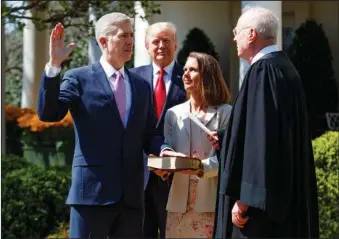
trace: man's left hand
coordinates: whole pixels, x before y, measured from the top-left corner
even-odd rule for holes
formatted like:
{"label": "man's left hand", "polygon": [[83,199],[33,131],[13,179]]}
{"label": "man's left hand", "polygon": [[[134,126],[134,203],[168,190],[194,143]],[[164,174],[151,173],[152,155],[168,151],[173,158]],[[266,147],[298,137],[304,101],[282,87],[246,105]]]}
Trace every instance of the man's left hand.
{"label": "man's left hand", "polygon": [[249,218],[248,216],[244,217],[243,215],[247,212],[248,208],[248,205],[242,203],[238,200],[237,200],[233,207],[232,212],[232,220],[233,224],[240,228],[244,228],[244,226],[247,222]]}

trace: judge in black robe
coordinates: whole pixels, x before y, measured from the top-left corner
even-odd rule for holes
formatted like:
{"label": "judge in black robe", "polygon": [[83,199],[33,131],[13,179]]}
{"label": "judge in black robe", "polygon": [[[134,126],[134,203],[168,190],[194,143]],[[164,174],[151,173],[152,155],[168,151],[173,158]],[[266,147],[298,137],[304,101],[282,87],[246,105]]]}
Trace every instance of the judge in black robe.
{"label": "judge in black robe", "polygon": [[[267,54],[251,66],[244,80],[243,85],[234,104],[227,131],[224,135],[220,155],[220,168],[216,217],[216,238],[241,237],[261,237],[318,238],[318,210],[316,180],[313,154],[309,132],[305,100],[300,79],[290,60],[284,52],[280,51]],[[249,206],[247,213],[249,219],[242,230],[232,224],[231,211],[236,199]]]}
{"label": "judge in black robe", "polygon": [[[305,99],[301,81],[296,70],[286,54],[281,51],[273,51],[266,54],[260,52],[263,56],[251,65],[245,77],[239,93],[234,103],[228,126],[226,131],[219,130],[218,135],[221,148],[219,156],[219,179],[214,238],[319,238],[317,190],[314,161],[308,123]],[[244,216],[249,218],[242,228],[237,227],[232,221],[232,208],[237,200],[249,207]]]}

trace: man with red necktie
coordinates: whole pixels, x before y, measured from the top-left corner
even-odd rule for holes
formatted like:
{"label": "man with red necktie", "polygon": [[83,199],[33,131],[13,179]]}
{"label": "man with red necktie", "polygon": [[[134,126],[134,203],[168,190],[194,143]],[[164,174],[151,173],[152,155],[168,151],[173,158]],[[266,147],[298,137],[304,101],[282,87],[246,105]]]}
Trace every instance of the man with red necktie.
{"label": "man with red necktie", "polygon": [[[186,99],[186,93],[182,82],[183,66],[179,65],[174,59],[177,47],[176,28],[171,22],[160,22],[149,26],[146,32],[146,40],[145,45],[152,59],[152,64],[138,67],[130,70],[143,78],[151,85],[153,95],[154,103],[157,119],[156,129],[163,135],[163,127],[165,114],[168,109],[178,104],[183,103]],[[157,238],[160,230],[160,238],[165,238],[166,222],[166,215],[167,217],[166,207],[171,180],[165,180],[153,173],[146,170],[145,175],[145,211],[144,234],[144,238]],[[145,155],[145,162],[147,162],[147,155]]]}

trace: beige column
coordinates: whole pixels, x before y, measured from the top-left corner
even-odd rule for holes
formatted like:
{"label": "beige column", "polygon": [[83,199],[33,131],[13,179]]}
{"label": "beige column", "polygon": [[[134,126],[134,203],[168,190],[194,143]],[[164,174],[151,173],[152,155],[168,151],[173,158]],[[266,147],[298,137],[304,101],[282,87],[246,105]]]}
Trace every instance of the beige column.
{"label": "beige column", "polygon": [[[45,65],[48,60],[48,51],[49,37],[48,30],[39,31],[35,26],[32,21],[26,20],[24,29],[23,30],[23,74],[21,106],[22,107],[36,108],[37,100],[37,96],[39,85],[40,79],[43,73]],[[31,12],[27,11],[27,15],[31,16]],[[40,16],[43,16],[42,12]]]}
{"label": "beige column", "polygon": [[135,9],[136,14],[134,20],[135,39],[134,44],[134,67],[137,67],[142,65],[146,65],[151,63],[151,59],[145,47],[145,34],[146,30],[149,25],[149,22],[145,19],[141,18],[145,16],[145,13],[140,2],[141,1],[135,1],[134,9]]}
{"label": "beige column", "polygon": [[[245,8],[247,5],[252,6],[259,6],[270,10],[271,11],[278,17],[279,21],[279,27],[277,39],[277,44],[281,50],[282,48],[282,2],[280,1],[243,1],[241,2],[242,8]],[[241,88],[242,82],[247,71],[249,67],[249,64],[245,61],[241,59],[240,58],[239,73],[239,89]]]}

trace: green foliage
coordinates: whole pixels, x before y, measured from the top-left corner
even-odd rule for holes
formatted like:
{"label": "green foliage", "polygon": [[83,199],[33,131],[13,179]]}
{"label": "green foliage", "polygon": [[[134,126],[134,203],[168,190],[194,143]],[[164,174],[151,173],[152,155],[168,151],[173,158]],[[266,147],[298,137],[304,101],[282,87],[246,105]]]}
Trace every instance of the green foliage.
{"label": "green foliage", "polygon": [[[62,1],[52,1],[33,0],[29,1],[18,1],[12,5],[3,0],[1,5],[2,9],[1,15],[3,20],[4,25],[11,25],[15,30],[5,35],[5,61],[6,63],[4,76],[5,80],[5,103],[18,106],[21,104],[22,76],[22,51],[23,37],[22,30],[24,26],[23,20],[28,19],[32,20],[38,30],[49,29],[57,23],[62,23],[65,28],[65,43],[75,42],[78,45],[73,50],[68,60],[63,63],[63,72],[71,68],[83,66],[88,64],[88,38],[94,36],[94,30],[93,21],[89,19],[89,8],[91,7],[93,13],[99,17],[110,12],[118,11],[126,14],[133,18],[136,14],[135,10],[134,1],[116,1],[104,0],[100,1],[84,0]],[[156,14],[160,14],[160,5],[154,1],[142,0],[141,4],[145,13],[144,19]],[[127,68],[133,67],[133,59],[125,64]],[[30,10],[31,16],[25,15],[26,10]]]}
{"label": "green foliage", "polygon": [[5,67],[4,71],[5,87],[5,104],[9,104],[19,106],[21,102],[22,77],[23,48],[22,47],[23,43],[23,35],[21,31],[13,31],[9,33],[6,33],[4,37],[5,39]]}
{"label": "green foliage", "polygon": [[1,196],[2,204],[1,212],[2,216],[2,224],[1,233],[3,238],[41,238],[46,236],[50,231],[55,230],[56,224],[68,221],[69,213],[69,208],[65,205],[65,201],[69,187],[70,177],[70,169],[66,168],[53,168],[46,170],[31,164],[21,158],[12,155],[2,157],[2,178],[1,182],[2,192]]}
{"label": "green foliage", "polygon": [[313,20],[307,20],[296,30],[293,39],[292,44],[288,47],[287,52],[299,74],[302,82],[310,115],[310,126],[313,139],[314,138],[318,137],[328,129],[327,126],[325,116],[326,112],[338,112],[338,87],[336,82],[332,65],[333,58],[328,40],[323,29],[322,25]]}
{"label": "green foliage", "polygon": [[58,227],[57,227],[55,231],[53,231],[49,236],[48,234],[47,238],[53,238],[57,239],[62,238],[68,238],[69,234],[69,223],[67,222],[64,222],[60,223]]}
{"label": "green foliage", "polygon": [[324,134],[320,137],[312,141],[313,149],[315,160],[317,178],[318,188],[319,211],[320,223],[320,238],[334,238],[339,232],[339,192],[338,188],[339,182],[339,139],[339,133],[330,131]]}
{"label": "green foliage", "polygon": [[185,65],[187,57],[189,56],[190,52],[194,52],[192,51],[206,53],[213,56],[214,57],[219,61],[219,56],[215,49],[215,47],[211,40],[209,38],[201,29],[197,28],[192,28],[188,33],[183,43],[183,48],[178,52],[178,56],[177,59],[179,64]]}
{"label": "green foliage", "polygon": [[[22,30],[24,25],[21,19],[30,19],[40,31],[60,22],[66,27],[73,26],[80,28],[85,32],[92,26],[92,22],[88,20],[90,6],[97,17],[107,13],[116,11],[123,12],[133,18],[135,14],[134,1],[120,1],[102,0],[98,1],[88,0],[56,1],[32,0],[30,1],[19,1],[15,4],[8,4],[8,2],[2,1],[2,11],[1,15],[5,22],[5,24],[11,24]],[[140,2],[145,12],[145,18],[148,18],[155,14],[160,14],[159,4],[153,2],[153,1],[144,0]],[[30,11],[31,15],[29,17],[26,13],[26,9]]]}
{"label": "green foliage", "polygon": [[6,130],[6,153],[8,154],[12,154],[20,156],[22,156],[22,145],[20,139],[20,138],[22,134],[22,130],[18,125],[16,121],[6,121],[6,126],[5,124]]}

